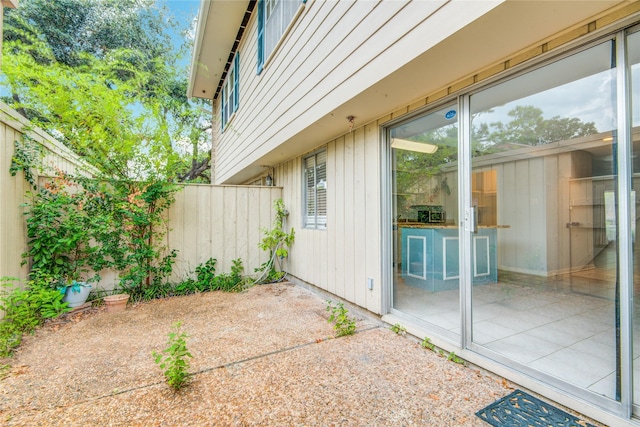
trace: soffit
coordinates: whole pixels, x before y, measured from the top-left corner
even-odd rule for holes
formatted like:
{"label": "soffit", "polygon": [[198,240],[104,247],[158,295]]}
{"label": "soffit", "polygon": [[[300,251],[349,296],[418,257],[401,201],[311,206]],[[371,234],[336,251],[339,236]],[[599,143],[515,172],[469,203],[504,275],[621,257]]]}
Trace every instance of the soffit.
{"label": "soffit", "polygon": [[235,39],[242,24],[244,16],[250,1],[246,0],[202,0],[199,13],[189,78],[188,96],[211,99],[214,97],[217,86],[223,74],[231,52],[234,48]]}

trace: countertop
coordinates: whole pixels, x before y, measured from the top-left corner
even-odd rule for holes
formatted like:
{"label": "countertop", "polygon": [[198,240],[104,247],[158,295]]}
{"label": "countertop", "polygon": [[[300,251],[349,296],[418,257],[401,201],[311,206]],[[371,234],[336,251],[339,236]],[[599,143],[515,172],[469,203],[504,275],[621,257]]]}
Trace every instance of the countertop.
{"label": "countertop", "polygon": [[[414,222],[410,222],[402,223],[403,222],[395,224],[400,228],[407,228],[424,229],[428,228],[433,229],[455,229],[459,228],[458,225],[450,224],[424,223]],[[510,225],[479,225],[478,228],[481,229],[497,229],[510,228]]]}

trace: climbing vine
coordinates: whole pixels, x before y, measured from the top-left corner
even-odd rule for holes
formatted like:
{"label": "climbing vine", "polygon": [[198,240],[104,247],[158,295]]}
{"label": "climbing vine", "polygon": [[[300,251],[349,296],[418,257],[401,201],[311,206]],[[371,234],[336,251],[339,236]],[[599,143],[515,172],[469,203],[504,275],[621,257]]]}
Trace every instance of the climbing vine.
{"label": "climbing vine", "polygon": [[40,163],[42,156],[41,146],[26,134],[23,134],[21,140],[14,141],[14,153],[11,159],[11,164],[9,170],[11,176],[16,176],[18,172],[23,172],[25,180],[28,182],[33,189],[37,189],[36,175],[35,170]]}
{"label": "climbing vine", "polygon": [[164,238],[167,231],[166,212],[173,202],[176,185],[161,181],[145,182],[118,180],[99,180],[72,176],[60,171],[54,178],[36,192],[30,193],[30,201],[26,204],[27,228],[30,249],[23,255],[32,261],[32,271],[44,272],[64,281],[88,279],[80,276],[91,271],[98,272],[104,268],[114,269],[119,273],[121,290],[137,295],[142,294],[145,288],[163,281],[171,274],[176,252],[167,250]]}
{"label": "climbing vine", "polygon": [[257,281],[259,283],[280,281],[284,276],[285,272],[278,268],[280,265],[280,261],[288,256],[288,250],[295,239],[295,232],[292,227],[289,232],[284,230],[284,227],[288,212],[285,208],[283,200],[279,198],[274,201],[274,208],[276,213],[272,229],[262,228],[263,238],[258,246],[261,249],[269,252],[269,260],[254,271],[262,273]]}

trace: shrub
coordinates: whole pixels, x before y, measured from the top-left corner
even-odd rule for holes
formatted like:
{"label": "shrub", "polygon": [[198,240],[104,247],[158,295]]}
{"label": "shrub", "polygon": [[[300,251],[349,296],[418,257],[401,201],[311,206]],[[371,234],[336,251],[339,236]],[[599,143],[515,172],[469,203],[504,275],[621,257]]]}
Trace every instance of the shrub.
{"label": "shrub", "polygon": [[334,324],[333,328],[337,337],[355,334],[356,324],[354,319],[350,317],[347,310],[344,306],[342,302],[338,302],[334,307],[331,301],[327,301],[326,311],[331,313],[328,321]]}
{"label": "shrub", "polygon": [[188,375],[189,362],[187,358],[193,357],[188,350],[186,344],[186,339],[189,336],[184,332],[180,332],[181,322],[177,322],[172,325],[172,330],[168,335],[168,339],[167,348],[160,353],[154,352],[152,353],[155,359],[155,363],[161,368],[168,384],[175,390],[181,389],[188,381]]}
{"label": "shrub", "polygon": [[41,277],[39,280],[30,280],[27,289],[22,289],[12,282],[18,279],[0,278],[0,311],[4,311],[4,316],[0,321],[0,357],[8,357],[19,346],[25,333],[31,333],[47,319],[56,317],[70,310],[67,303],[62,302],[63,295],[57,290],[51,289],[49,282]]}

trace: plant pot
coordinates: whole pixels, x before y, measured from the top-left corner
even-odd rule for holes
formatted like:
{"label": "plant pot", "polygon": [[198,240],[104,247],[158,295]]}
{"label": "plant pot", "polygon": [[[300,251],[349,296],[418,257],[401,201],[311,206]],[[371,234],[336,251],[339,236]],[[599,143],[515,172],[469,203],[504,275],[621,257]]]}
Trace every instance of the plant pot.
{"label": "plant pot", "polygon": [[83,283],[77,282],[79,286],[69,286],[66,288],[65,295],[63,298],[63,302],[67,302],[69,307],[72,308],[78,307],[84,304],[86,301],[93,286]]}
{"label": "plant pot", "polygon": [[128,302],[129,296],[128,294],[117,294],[113,295],[104,297],[104,300],[107,308],[107,312],[111,313],[125,310],[127,302]]}

